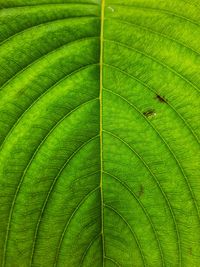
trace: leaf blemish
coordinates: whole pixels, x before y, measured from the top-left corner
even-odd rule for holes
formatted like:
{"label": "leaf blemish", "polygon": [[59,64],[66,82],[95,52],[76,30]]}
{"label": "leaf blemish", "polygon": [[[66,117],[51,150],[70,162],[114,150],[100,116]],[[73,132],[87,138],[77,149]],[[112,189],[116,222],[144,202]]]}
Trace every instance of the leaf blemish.
{"label": "leaf blemish", "polygon": [[157,115],[155,111],[156,110],[150,109],[144,112],[143,113],[144,116],[147,117],[153,117]]}
{"label": "leaf blemish", "polygon": [[167,103],[167,99],[166,101],[165,97],[161,96],[157,94],[156,93],[156,97],[155,97],[159,102],[163,103]]}
{"label": "leaf blemish", "polygon": [[144,189],[143,185],[140,185],[140,188],[138,192],[138,197],[141,197],[144,193]]}
{"label": "leaf blemish", "polygon": [[109,9],[113,12],[114,12],[114,7],[113,9],[110,5],[108,8]]}

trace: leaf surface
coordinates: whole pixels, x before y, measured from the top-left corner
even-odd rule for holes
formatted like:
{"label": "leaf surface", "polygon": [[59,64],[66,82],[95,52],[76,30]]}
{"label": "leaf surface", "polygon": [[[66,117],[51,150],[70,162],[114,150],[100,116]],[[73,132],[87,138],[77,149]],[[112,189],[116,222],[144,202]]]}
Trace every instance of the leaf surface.
{"label": "leaf surface", "polygon": [[79,267],[117,267],[200,267],[200,209],[199,154],[200,58],[200,6],[198,1],[174,0],[72,0],[0,0],[0,183],[0,266],[5,267]]}

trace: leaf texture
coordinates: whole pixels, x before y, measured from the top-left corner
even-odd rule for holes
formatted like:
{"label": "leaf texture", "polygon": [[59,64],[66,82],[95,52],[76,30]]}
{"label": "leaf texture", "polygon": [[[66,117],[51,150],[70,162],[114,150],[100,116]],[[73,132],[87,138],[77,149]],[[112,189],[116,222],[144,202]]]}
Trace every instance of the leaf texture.
{"label": "leaf texture", "polygon": [[200,58],[200,5],[198,0],[4,0],[0,0],[0,217],[0,266],[5,267],[115,267],[200,267],[200,189],[199,154]]}

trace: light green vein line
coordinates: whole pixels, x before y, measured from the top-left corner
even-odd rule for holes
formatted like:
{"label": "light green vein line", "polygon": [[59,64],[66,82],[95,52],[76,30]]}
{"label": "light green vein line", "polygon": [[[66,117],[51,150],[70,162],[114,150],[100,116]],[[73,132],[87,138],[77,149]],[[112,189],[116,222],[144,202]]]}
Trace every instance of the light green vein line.
{"label": "light green vein line", "polygon": [[92,246],[99,237],[101,237],[101,232],[93,238],[90,242],[88,246],[86,248],[83,254],[80,262],[80,266],[83,266],[84,260],[88,252]]}
{"label": "light green vein line", "polygon": [[27,114],[36,103],[40,101],[43,97],[57,86],[62,82],[71,76],[91,66],[97,65],[99,65],[95,63],[93,64],[89,64],[78,69],[77,69],[64,77],[60,80],[58,81],[52,86],[42,93],[39,97],[34,100],[28,108],[23,111],[23,112],[16,121],[8,132],[0,146],[0,151],[1,151],[6,142],[9,138],[9,137],[20,122],[23,117]]}
{"label": "light green vein line", "polygon": [[139,249],[143,264],[145,265],[143,266],[147,266],[146,260],[144,255],[140,244],[137,236],[135,232],[132,228],[128,222],[115,208],[110,205],[104,204],[104,206],[112,211],[120,217],[121,219],[126,225],[129,229],[132,234],[133,237],[136,242],[138,249]]}
{"label": "light green vein line", "polygon": [[[77,182],[85,178],[87,178],[94,175],[101,172],[99,171],[101,170],[96,170],[98,171],[95,171],[86,175],[81,176],[73,180],[75,181],[72,182]],[[98,134],[98,136],[99,136],[99,135]]]}
{"label": "light green vein line", "polygon": [[16,33],[10,36],[6,39],[1,42],[0,41],[0,46],[4,45],[6,43],[12,39],[22,34],[24,34],[28,33],[33,30],[36,30],[37,32],[37,29],[43,26],[47,27],[48,26],[52,26],[53,23],[58,22],[66,21],[70,20],[80,20],[84,19],[85,20],[89,18],[91,18],[93,19],[98,17],[90,15],[86,16],[86,15],[84,16],[71,17],[60,19],[56,19],[40,23],[41,24],[34,25]]}
{"label": "light green vein line", "polygon": [[194,206],[197,213],[198,221],[199,224],[200,222],[200,216],[199,211],[198,204],[193,191],[191,187],[190,183],[180,162],[176,155],[170,146],[166,141],[164,138],[154,126],[137,108],[130,102],[127,99],[120,95],[108,89],[104,89],[107,91],[119,97],[129,105],[141,115],[157,134],[158,136],[165,145],[172,156],[176,162],[181,173],[185,181],[190,193],[191,197],[193,201]]}
{"label": "light green vein line", "polygon": [[120,267],[119,263],[115,260],[114,259],[107,256],[105,256],[105,260],[106,259],[110,261],[116,265],[116,266]]}
{"label": "light green vein line", "polygon": [[133,47],[127,45],[123,43],[117,41],[106,39],[103,40],[111,43],[115,43],[116,45],[124,47],[130,50],[132,50],[146,57],[147,58],[151,59],[152,61],[156,62],[161,65],[175,74],[180,78],[185,81],[185,82],[191,86],[198,92],[200,92],[200,90],[197,86],[197,85],[193,83],[185,77],[180,73],[179,73],[174,69],[168,65],[157,59],[158,58],[153,57],[146,53]]}
{"label": "light green vein line", "polygon": [[119,140],[127,146],[139,159],[147,169],[151,175],[153,179],[156,183],[164,198],[170,211],[174,223],[175,229],[175,230],[177,238],[178,248],[178,252],[180,264],[180,266],[182,266],[181,261],[182,263],[182,254],[181,247],[180,234],[178,228],[178,227],[174,213],[173,208],[172,210],[171,204],[166,194],[163,190],[160,183],[153,172],[152,171],[148,165],[145,161],[138,153],[135,149],[134,149],[126,142],[121,138],[113,133],[106,130],[102,130],[106,133],[114,137]]}
{"label": "light green vein line", "polygon": [[0,91],[4,89],[10,82],[11,81],[18,77],[21,73],[25,72],[27,69],[41,61],[47,58],[52,54],[55,53],[65,47],[68,48],[68,46],[71,46],[77,43],[90,39],[99,39],[99,37],[97,36],[94,36],[90,37],[86,37],[79,39],[71,41],[66,44],[60,46],[52,50],[38,58],[19,71],[9,79],[0,87]]}
{"label": "light green vein line", "polygon": [[[49,3],[37,4],[33,4],[27,5],[29,4],[23,5],[7,6],[0,6],[0,8],[9,9],[16,9],[20,8],[21,9],[29,7],[39,7],[46,6],[44,7],[52,6],[58,4],[58,3],[59,2],[52,3],[53,2]],[[76,6],[77,5],[96,6],[99,4],[95,3],[91,3],[87,2],[83,3],[85,2],[79,3],[70,2],[66,3],[59,3],[60,5],[65,6],[63,5],[69,6],[67,5],[72,5]]]}
{"label": "light green vein line", "polygon": [[184,16],[170,11],[165,9],[155,8],[151,7],[147,7],[134,5],[125,5],[115,4],[111,4],[114,6],[124,7],[133,8],[143,9],[148,11],[151,10],[158,12],[162,12],[169,15],[173,16],[173,17],[181,19],[191,23],[195,25],[200,26],[200,24],[196,21],[192,20],[187,17]]}
{"label": "light green vein line", "polygon": [[105,4],[105,0],[102,0],[101,3],[101,16],[100,35],[100,89],[99,93],[100,111],[100,164],[101,168],[100,179],[100,183],[101,203],[101,227],[102,247],[102,267],[104,267],[105,246],[104,233],[104,208],[103,203],[104,205],[103,185],[103,131],[102,133],[103,125],[103,70],[104,50],[104,20]]}
{"label": "light green vein line", "polygon": [[93,101],[98,100],[96,99],[97,98],[93,99],[81,104],[67,114],[60,120],[56,123],[45,137],[46,138],[43,138],[41,142],[35,151],[25,169],[16,189],[13,200],[11,206],[8,221],[6,232],[5,242],[4,245],[2,266],[4,267],[6,265],[6,261],[7,245],[9,237],[10,229],[11,222],[15,205],[18,195],[26,174],[32,163],[36,155],[47,139],[60,123],[74,112],[83,106]]}
{"label": "light green vein line", "polygon": [[[157,234],[157,232],[153,222],[147,210],[144,206],[143,204],[135,194],[125,182],[123,182],[118,178],[114,175],[106,171],[103,172],[108,175],[122,185],[134,198],[136,200],[143,211],[143,212],[147,218],[151,226],[153,232],[155,236],[156,242],[158,246],[159,249],[162,262],[162,265],[165,266],[165,262],[162,248],[161,243]],[[166,195],[162,189],[160,184],[155,176],[147,164],[144,160],[136,151],[131,148],[131,151],[136,155],[148,171],[150,173],[157,185],[159,184],[159,186],[158,187],[161,192],[161,194],[164,198],[164,199],[167,204],[168,208],[172,207],[171,206],[171,203],[169,207],[169,199],[167,203],[166,199]],[[105,131],[107,132],[107,133],[121,141],[122,141],[121,138],[119,138],[110,132]],[[175,220],[175,232],[177,229],[177,224]],[[126,145],[127,147],[127,143],[122,142]],[[174,219],[175,218],[172,217],[173,220]],[[130,147],[128,147],[129,148],[130,150]],[[173,221],[174,224],[174,220]]]}
{"label": "light green vein line", "polygon": [[83,204],[92,194],[98,190],[99,190],[99,186],[89,192],[79,203],[71,215],[68,221],[67,221],[63,231],[61,235],[60,242],[59,240],[58,246],[56,250],[56,255],[54,263],[54,267],[56,267],[58,264],[59,255],[62,245],[64,238],[65,235],[70,223],[78,211],[79,209]]}
{"label": "light green vein line", "polygon": [[[112,68],[124,74],[132,79],[136,81],[155,94],[157,94],[157,91],[149,86],[149,85],[140,79],[135,76],[132,75],[117,67],[116,66],[105,63],[104,64],[104,65]],[[176,109],[168,100],[167,104],[168,106],[174,110],[174,111],[182,120],[193,136],[196,141],[197,141],[198,145],[200,144],[199,139],[191,126],[186,120]]]}
{"label": "light green vein line", "polygon": [[47,204],[50,197],[60,176],[66,167],[76,154],[81,151],[82,148],[84,147],[99,136],[100,135],[95,135],[95,136],[91,138],[79,146],[71,155],[66,161],[61,168],[53,181],[53,182],[48,192],[44,202],[40,213],[39,218],[37,222],[35,231],[34,235],[32,248],[31,251],[30,266],[34,265],[33,264],[34,255],[37,241],[37,236],[39,232],[40,224],[41,224],[43,215],[44,215]]}
{"label": "light green vein line", "polygon": [[169,35],[164,34],[158,31],[153,30],[150,28],[136,23],[125,21],[127,20],[124,20],[116,18],[112,17],[114,18],[106,18],[106,20],[115,21],[119,22],[120,23],[131,26],[136,26],[134,27],[142,29],[150,33],[152,33],[162,37],[166,39],[174,42],[181,46],[185,47],[187,49],[192,51],[190,52],[193,52],[199,56],[200,56],[200,53],[192,48],[193,47],[188,46],[185,44],[179,41],[179,40],[169,36]]}

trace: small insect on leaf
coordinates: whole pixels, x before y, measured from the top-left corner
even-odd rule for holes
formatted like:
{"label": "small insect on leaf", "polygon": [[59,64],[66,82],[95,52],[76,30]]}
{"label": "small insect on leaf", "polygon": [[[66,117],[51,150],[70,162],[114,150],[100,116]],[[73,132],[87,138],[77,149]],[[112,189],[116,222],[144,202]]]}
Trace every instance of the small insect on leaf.
{"label": "small insect on leaf", "polygon": [[151,109],[148,110],[144,112],[143,113],[144,116],[148,117],[152,117],[156,116],[156,114],[155,110]]}
{"label": "small insect on leaf", "polygon": [[155,97],[159,102],[163,103],[167,103],[167,99],[166,101],[165,97],[161,96],[157,94],[156,93],[156,97]]}

